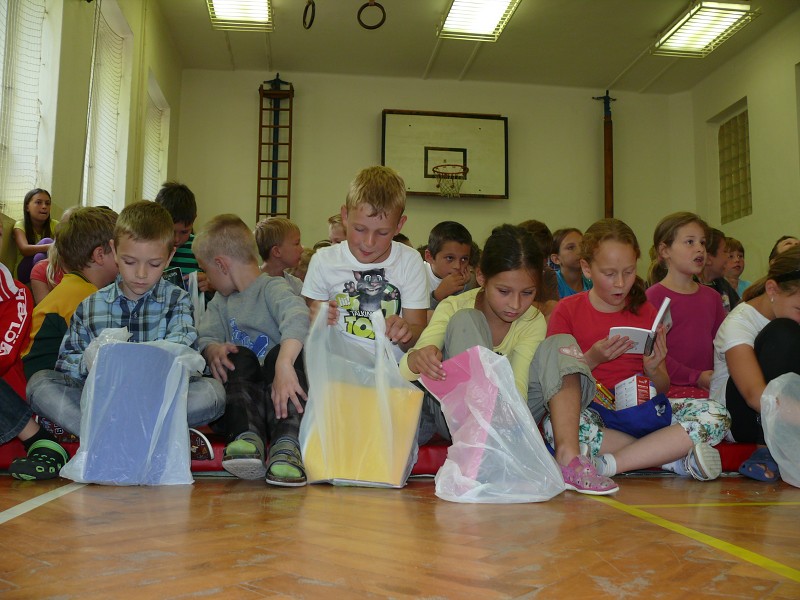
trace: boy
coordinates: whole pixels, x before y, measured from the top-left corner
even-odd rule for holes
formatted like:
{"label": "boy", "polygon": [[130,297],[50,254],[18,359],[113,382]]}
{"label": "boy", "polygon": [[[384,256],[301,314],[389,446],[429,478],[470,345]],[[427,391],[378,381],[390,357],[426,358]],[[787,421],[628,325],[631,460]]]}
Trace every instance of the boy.
{"label": "boy", "polygon": [[[62,343],[55,371],[44,370],[36,373],[28,383],[27,393],[29,402],[38,413],[59,424],[67,431],[79,436],[81,418],[80,407],[81,393],[90,368],[83,353],[103,329],[128,327],[132,343],[164,340],[192,346],[197,337],[192,317],[192,307],[188,293],[161,278],[173,254],[173,223],[169,213],[161,205],[148,201],[140,201],[129,205],[119,214],[110,247],[120,272],[115,281],[82,301],[75,310],[67,334]],[[220,383],[211,378],[191,377],[189,384],[187,418],[190,426],[205,424],[218,418],[224,410],[224,391]]]}
{"label": "boy", "polygon": [[724,277],[725,269],[728,259],[725,234],[720,229],[710,228],[706,244],[706,263],[702,275],[704,283],[719,292],[726,313],[730,312],[740,302],[740,297],[734,288]]}
{"label": "boy", "polygon": [[33,309],[32,330],[29,342],[22,354],[25,375],[29,380],[37,371],[55,369],[60,347],[76,307],[87,297],[114,281],[118,271],[111,247],[117,215],[112,209],[96,207],[80,207],[72,210],[69,220],[61,221],[55,243],[60,263],[65,273],[61,282]]}
{"label": "boy", "polygon": [[427,246],[424,252],[425,264],[430,292],[430,311],[434,310],[439,303],[447,297],[459,294],[467,289],[471,274],[469,269],[472,250],[472,237],[468,230],[458,222],[446,221],[438,224],[431,230]]}
{"label": "boy", "polygon": [[405,184],[398,174],[389,167],[377,166],[362,170],[351,184],[341,215],[346,230],[346,242],[319,249],[311,260],[302,291],[313,310],[315,301],[329,301],[333,310],[329,310],[329,324],[338,323],[348,339],[374,352],[374,333],[369,316],[373,311],[382,310],[386,319],[386,335],[396,345],[395,352],[398,361],[406,350],[413,346],[427,323],[426,314],[429,303],[425,270],[419,253],[414,249],[392,240],[405,223]]}
{"label": "boy", "polygon": [[56,441],[52,435],[35,422],[31,408],[23,400],[25,393],[25,379],[20,358],[20,351],[27,340],[31,325],[31,314],[32,302],[30,294],[26,287],[14,279],[6,266],[0,263],[0,334],[3,340],[0,352],[0,444],[4,444],[16,437],[20,439],[27,453],[26,457],[14,459],[8,469],[14,478],[26,480],[54,479],[69,458],[66,451]]}
{"label": "boy", "polygon": [[299,227],[289,219],[276,217],[261,220],[256,226],[254,233],[259,255],[263,261],[260,270],[267,275],[285,278],[291,289],[299,296],[303,285],[300,279],[288,273],[286,269],[293,269],[298,266],[304,249],[300,241],[301,236]]}
{"label": "boy", "polygon": [[[243,479],[266,478],[266,483],[282,486],[303,486],[306,482],[299,446],[299,430],[307,389],[303,365],[302,348],[309,329],[309,310],[302,298],[292,291],[284,278],[267,276],[259,269],[257,248],[254,237],[242,220],[235,215],[227,214],[214,217],[194,239],[193,249],[200,265],[217,291],[200,326],[198,344],[214,376],[226,389],[226,410],[222,423],[229,440],[221,463],[227,471]],[[265,466],[264,449],[267,439],[270,443],[269,457]]]}
{"label": "boy", "polygon": [[331,244],[337,244],[345,239],[346,237],[345,225],[343,223],[343,219],[341,214],[337,213],[328,218],[328,224],[329,240]]}
{"label": "boy", "polygon": [[728,260],[726,264],[725,277],[741,298],[746,288],[750,286],[751,282],[741,279],[741,275],[745,268],[745,252],[742,243],[738,240],[734,238],[726,238],[726,246],[728,254]]}
{"label": "boy", "polygon": [[201,292],[214,291],[209,288],[205,275],[200,270],[196,259],[192,251],[192,243],[195,236],[192,232],[194,222],[197,216],[197,208],[194,194],[186,185],[171,181],[164,183],[155,198],[155,202],[163,206],[169,213],[172,219],[174,235],[173,241],[175,251],[168,267],[178,267],[185,278],[190,272],[198,271],[198,288]]}

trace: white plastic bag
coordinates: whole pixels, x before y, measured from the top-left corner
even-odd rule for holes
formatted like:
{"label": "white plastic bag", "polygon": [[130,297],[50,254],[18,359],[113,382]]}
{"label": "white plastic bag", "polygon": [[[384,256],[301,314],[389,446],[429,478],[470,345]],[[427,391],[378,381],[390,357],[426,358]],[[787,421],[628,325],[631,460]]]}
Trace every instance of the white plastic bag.
{"label": "white plastic bag", "polygon": [[781,479],[796,487],[800,487],[800,375],[793,373],[786,373],[769,382],[761,398],[761,419],[766,443],[772,456],[779,465]]}
{"label": "white plastic bag", "polygon": [[300,428],[300,444],[309,483],[327,481],[336,484],[382,487],[403,487],[417,459],[416,435],[423,392],[403,379],[393,355],[391,344],[385,337],[385,324],[381,311],[375,311],[371,316],[375,337],[375,356],[343,338],[344,334],[336,327],[327,325],[328,304],[324,304],[314,322],[305,345],[306,371],[309,383],[308,401]]}
{"label": "white plastic bag", "polygon": [[444,362],[446,381],[433,381],[423,377],[423,383],[439,400],[452,437],[446,461],[435,476],[436,495],[445,500],[466,503],[517,503],[546,501],[564,491],[565,487],[560,468],[548,451],[526,404],[520,397],[508,359],[482,347],[476,346]]}
{"label": "white plastic bag", "polygon": [[100,345],[97,357],[85,384],[81,399],[80,447],[75,455],[61,470],[61,476],[78,482],[123,485],[167,485],[192,483],[187,417],[187,402],[189,373],[203,368],[204,361],[198,353],[185,345],[161,341],[149,343],[105,343]]}
{"label": "white plastic bag", "polygon": [[196,325],[200,323],[205,313],[206,309],[205,294],[199,290],[198,279],[198,271],[194,271],[188,274],[188,287],[187,291],[190,297],[193,307],[193,312],[194,322]]}

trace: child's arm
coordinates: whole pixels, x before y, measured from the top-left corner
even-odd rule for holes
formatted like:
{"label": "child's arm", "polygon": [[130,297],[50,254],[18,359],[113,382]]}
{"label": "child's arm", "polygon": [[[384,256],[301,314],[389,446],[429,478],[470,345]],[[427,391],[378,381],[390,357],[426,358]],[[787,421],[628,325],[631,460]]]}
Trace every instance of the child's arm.
{"label": "child's arm", "polygon": [[19,251],[24,256],[33,256],[38,253],[43,252],[47,252],[52,244],[43,244],[39,245],[29,244],[26,237],[25,231],[17,228],[15,228],[13,232],[15,241]]}
{"label": "child's arm", "polygon": [[598,340],[584,355],[591,371],[600,364],[614,360],[624,354],[635,345],[628,337],[617,335],[604,339]]}
{"label": "child's arm", "polygon": [[[439,305],[435,311],[431,321],[421,334],[415,346],[402,357],[399,366],[401,373],[407,380],[412,381],[419,379],[420,374],[424,373],[433,378],[444,379],[444,373],[441,369],[441,351],[444,345],[444,340],[448,322],[455,312],[456,306],[448,301]],[[424,351],[426,355],[414,357],[414,354]],[[428,368],[427,373],[423,370],[427,367],[416,361],[422,361]],[[437,351],[439,359],[431,358],[436,356]],[[439,366],[435,364],[438,360]]]}
{"label": "child's arm", "polygon": [[440,349],[434,345],[430,345],[417,349],[413,349],[407,354],[406,363],[408,369],[415,375],[425,375],[434,380],[445,380],[446,374],[442,367],[442,353]]}
{"label": "child's arm", "polygon": [[210,343],[203,349],[202,354],[208,365],[213,377],[223,384],[227,383],[227,372],[234,369],[232,361],[228,358],[228,354],[238,352],[238,348],[235,344],[229,343]]}
{"label": "child's arm", "polygon": [[663,326],[659,326],[657,330],[656,338],[653,351],[649,356],[643,356],[643,360],[644,374],[653,382],[657,392],[665,394],[668,392],[670,385],[670,380],[667,372],[665,360],[667,356],[666,336]]}
{"label": "child's arm", "polygon": [[288,338],[282,340],[275,367],[275,377],[272,384],[271,397],[275,410],[276,415],[279,419],[288,417],[288,401],[292,402],[299,413],[303,413],[303,407],[300,398],[306,401],[307,397],[298,380],[294,364],[303,346],[300,340]]}
{"label": "child's arm", "polygon": [[76,309],[71,319],[68,331],[61,344],[55,370],[62,372],[76,380],[85,380],[89,370],[84,358],[85,351],[94,337],[90,331],[84,319],[85,302],[81,302]]}
{"label": "child's arm", "polygon": [[748,406],[757,412],[761,412],[760,400],[766,386],[766,382],[753,348],[746,344],[738,344],[725,352],[725,358],[730,376]]}
{"label": "child's arm", "polygon": [[193,309],[189,295],[185,291],[175,288],[168,293],[167,302],[172,304],[167,314],[167,322],[164,340],[192,347],[197,339],[197,331],[194,324],[192,313]]}
{"label": "child's arm", "polygon": [[386,335],[392,342],[398,344],[400,348],[406,351],[413,347],[419,338],[427,323],[427,309],[403,309],[403,317],[396,315],[392,315],[386,318]]}
{"label": "child's arm", "polygon": [[[329,307],[327,323],[330,326],[336,325],[339,319],[338,306],[337,302],[334,300],[327,301]],[[310,321],[313,322],[325,301],[315,300],[304,296],[307,305],[310,310]]]}
{"label": "child's arm", "polygon": [[435,300],[440,302],[451,295],[462,291],[470,278],[468,268],[464,268],[463,270],[452,273],[444,278],[436,289],[432,293]]}

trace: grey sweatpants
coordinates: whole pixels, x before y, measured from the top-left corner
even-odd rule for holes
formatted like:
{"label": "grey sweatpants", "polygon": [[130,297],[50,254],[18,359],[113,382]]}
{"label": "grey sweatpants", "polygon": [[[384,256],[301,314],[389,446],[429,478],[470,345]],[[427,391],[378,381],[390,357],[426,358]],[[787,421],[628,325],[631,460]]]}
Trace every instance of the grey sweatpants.
{"label": "grey sweatpants", "polygon": [[[576,373],[580,375],[581,385],[581,408],[587,408],[593,399],[596,389],[595,381],[573,336],[566,334],[558,334],[547,338],[538,346],[530,366],[527,396],[527,404],[535,422],[539,424],[549,410],[549,401],[560,391],[564,376]],[[491,332],[485,316],[477,309],[462,309],[454,314],[447,326],[442,353],[444,361],[477,345],[493,349]],[[426,391],[423,401],[417,443],[424,444],[437,434],[446,440],[452,439],[438,401]]]}

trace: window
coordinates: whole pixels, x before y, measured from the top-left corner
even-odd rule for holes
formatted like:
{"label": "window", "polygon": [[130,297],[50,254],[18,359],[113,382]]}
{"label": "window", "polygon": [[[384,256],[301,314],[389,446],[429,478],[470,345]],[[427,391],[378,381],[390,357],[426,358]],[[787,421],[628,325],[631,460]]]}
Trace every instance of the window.
{"label": "window", "polygon": [[21,219],[23,215],[23,197],[31,188],[49,186],[49,181],[42,181],[40,170],[39,140],[40,136],[42,93],[39,80],[43,70],[43,32],[45,16],[45,0],[21,0],[12,2],[0,2],[0,209],[14,219]]}
{"label": "window", "polygon": [[166,179],[167,154],[169,127],[169,107],[151,71],[148,83],[148,97],[144,128],[143,171],[142,194],[143,199],[154,200],[156,195],[162,184]]}
{"label": "window", "polygon": [[90,78],[91,84],[86,152],[84,162],[82,193],[82,205],[108,205],[118,211],[125,206],[125,182],[131,83],[132,33],[115,0],[105,0],[101,3],[97,3],[100,14],[96,21],[96,35],[93,64]]}
{"label": "window", "polygon": [[748,111],[744,110],[720,125],[718,135],[720,190],[720,208],[722,225],[748,215],[752,214],[752,197],[750,173],[750,161]]}

